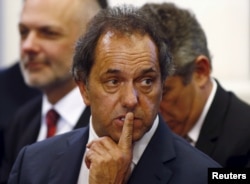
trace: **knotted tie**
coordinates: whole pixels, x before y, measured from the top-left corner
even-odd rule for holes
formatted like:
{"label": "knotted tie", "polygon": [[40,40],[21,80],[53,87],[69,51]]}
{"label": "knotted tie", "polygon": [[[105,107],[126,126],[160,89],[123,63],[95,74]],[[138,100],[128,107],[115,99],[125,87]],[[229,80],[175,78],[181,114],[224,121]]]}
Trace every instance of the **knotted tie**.
{"label": "knotted tie", "polygon": [[59,118],[59,114],[53,109],[52,109],[48,111],[46,115],[47,131],[47,138],[51,137],[55,135],[57,122]]}

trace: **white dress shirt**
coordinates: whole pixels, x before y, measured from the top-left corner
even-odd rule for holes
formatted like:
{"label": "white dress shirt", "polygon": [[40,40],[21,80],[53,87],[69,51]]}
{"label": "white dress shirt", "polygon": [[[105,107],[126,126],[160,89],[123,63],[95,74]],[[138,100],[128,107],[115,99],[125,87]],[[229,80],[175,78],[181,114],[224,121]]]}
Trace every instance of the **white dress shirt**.
{"label": "white dress shirt", "polygon": [[[158,116],[157,116],[150,130],[138,141],[134,143],[133,154],[131,169],[132,169],[132,171],[139,161],[142,155],[148,144],[155,132],[159,123],[159,119]],[[82,162],[81,168],[80,170],[77,184],[88,184],[89,182],[89,171],[85,163],[85,153]],[[92,118],[90,118],[90,122],[89,135],[88,143],[96,139],[98,139],[98,137],[93,128],[92,122]],[[86,151],[85,152],[86,154]]]}
{"label": "white dress shirt", "polygon": [[200,116],[198,120],[192,129],[188,132],[188,137],[193,141],[190,144],[194,146],[195,146],[199,136],[201,129],[202,126],[204,122],[206,116],[214,99],[215,94],[217,89],[217,84],[214,79],[210,79],[212,80],[212,89],[207,101]]}
{"label": "white dress shirt", "polygon": [[47,132],[47,127],[45,119],[46,113],[52,108],[56,110],[60,116],[57,125],[56,135],[64,133],[70,131],[74,128],[78,121],[86,106],[83,102],[79,89],[76,87],[59,101],[54,105],[50,104],[46,96],[43,96],[42,103],[42,110],[41,125],[37,141],[45,140]]}

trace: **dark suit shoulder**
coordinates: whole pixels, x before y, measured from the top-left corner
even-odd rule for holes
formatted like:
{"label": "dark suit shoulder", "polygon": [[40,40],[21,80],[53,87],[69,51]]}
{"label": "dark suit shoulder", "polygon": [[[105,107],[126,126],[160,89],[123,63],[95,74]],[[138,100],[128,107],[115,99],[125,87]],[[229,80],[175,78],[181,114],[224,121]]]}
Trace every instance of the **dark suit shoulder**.
{"label": "dark suit shoulder", "polygon": [[237,118],[242,118],[241,114],[244,117],[250,117],[250,105],[241,99],[231,91],[229,91],[225,90],[217,81],[218,87],[217,85],[217,90],[215,96],[215,98],[211,106],[212,109],[219,110],[226,109],[223,111],[225,115],[231,115],[228,113],[232,113],[232,114],[237,116]]}
{"label": "dark suit shoulder", "polygon": [[80,128],[63,134],[52,137],[39,142],[34,143],[24,147],[20,152],[24,151],[25,149],[25,158],[29,159],[35,162],[39,165],[40,164],[44,164],[43,161],[46,157],[46,162],[49,166],[53,161],[54,158],[55,160],[56,155],[65,152],[70,151],[71,145],[73,145],[80,144],[84,149],[84,142],[88,143],[87,142],[88,134],[88,129],[89,128],[85,127],[84,128]]}
{"label": "dark suit shoulder", "polygon": [[[165,149],[164,147],[164,150],[162,146],[161,150],[169,155],[171,154],[173,159],[174,158],[176,159],[171,161],[174,161],[179,162],[180,166],[184,163],[188,165],[189,164],[196,165],[197,167],[195,168],[201,168],[216,167],[220,165],[207,155],[202,152],[188,143],[187,141],[178,135],[171,131],[167,124],[164,122],[162,118],[160,118],[160,121],[158,129],[156,133],[158,133],[158,140],[152,140],[156,142],[157,142],[161,141],[161,145],[166,145]],[[162,138],[164,135],[165,139]]]}
{"label": "dark suit shoulder", "polygon": [[[246,133],[250,131],[250,105],[245,102],[238,97],[232,92],[231,91],[227,91],[224,89],[218,84],[218,88],[215,101],[219,101],[219,98],[224,100],[220,102],[223,107],[219,106],[218,102],[214,102],[214,104],[210,108],[215,110],[213,111],[219,111],[216,113],[211,113],[207,115],[210,116],[214,116],[214,121],[217,116],[218,115],[224,117],[216,121],[212,122],[211,123],[212,119],[206,118],[209,120],[204,123],[204,127],[207,126],[206,129],[207,129],[212,126],[208,124],[218,124],[218,134],[222,137],[223,137],[223,133],[230,132],[231,136],[232,135],[238,135],[233,137],[236,138],[243,136],[241,135],[248,135],[249,139],[250,137],[250,133]],[[230,139],[230,135],[226,135],[229,136]]]}
{"label": "dark suit shoulder", "polygon": [[80,139],[83,135],[88,136],[88,127],[82,127],[84,128],[80,128],[70,131],[69,132],[54,136],[50,138],[46,139],[42,141],[36,142],[28,146],[30,150],[35,149],[33,150],[39,149],[37,150],[46,148],[46,151],[49,147],[49,150],[56,150],[62,146],[63,145],[67,145],[68,142],[66,141],[71,141],[68,143],[72,143],[75,141],[79,141]]}
{"label": "dark suit shoulder", "polygon": [[188,164],[195,165],[199,168],[219,167],[221,167],[219,164],[206,154],[202,152],[188,143],[188,142],[181,137],[173,133],[173,134],[175,145],[177,156],[179,158],[180,158],[182,163],[184,164]]}
{"label": "dark suit shoulder", "polygon": [[[239,119],[240,118],[250,117],[250,105],[245,102],[237,97],[233,92],[229,92],[230,100],[229,112],[234,112],[234,113],[236,116],[237,114]],[[240,114],[244,115],[243,117],[239,115],[242,115]],[[250,123],[250,119],[248,122]]]}
{"label": "dark suit shoulder", "polygon": [[0,88],[0,103],[1,101],[0,108],[0,128],[4,128],[7,126],[8,122],[13,115],[19,107],[20,107],[29,100],[32,99],[42,93],[36,89],[28,87],[25,83],[19,67],[19,63],[17,63],[12,66],[6,69],[0,71],[0,82],[1,86],[5,86]]}
{"label": "dark suit shoulder", "polygon": [[37,98],[32,100],[20,108],[14,115],[8,123],[4,131],[4,137],[5,155],[9,157],[12,163],[13,162],[14,162],[16,156],[20,149],[24,146],[32,143],[36,141],[38,133],[40,126],[41,112],[40,114],[41,104],[41,97],[37,97]]}
{"label": "dark suit shoulder", "polygon": [[42,106],[42,95],[40,95],[28,101],[21,106],[14,115],[20,115],[18,116],[28,114],[38,111],[40,111]]}
{"label": "dark suit shoulder", "polygon": [[173,135],[173,140],[175,149],[176,157],[171,161],[167,163],[169,168],[171,168],[173,175],[173,176],[170,183],[185,183],[190,184],[199,183],[203,183],[203,184],[207,183],[208,173],[208,168],[221,168],[221,166],[211,158],[205,154],[189,144],[188,142],[177,135]]}
{"label": "dark suit shoulder", "polygon": [[212,158],[218,162],[222,165],[228,167],[244,167],[249,162],[250,148],[249,141],[250,143],[250,105],[245,102],[235,95],[233,92],[225,90],[217,80],[217,90],[213,101],[203,124],[200,133],[196,146],[196,147],[212,157]]}
{"label": "dark suit shoulder", "polygon": [[41,184],[48,183],[51,179],[51,174],[53,174],[53,179],[60,180],[54,183],[76,183],[86,145],[88,140],[88,127],[84,127],[64,134],[58,135],[48,139],[38,142],[32,144],[23,148],[18,155],[9,178],[10,183],[32,183]]}
{"label": "dark suit shoulder", "polygon": [[40,96],[37,97],[29,101],[19,108],[14,114],[11,118],[6,128],[7,133],[8,131],[13,129],[17,129],[17,127],[20,127],[21,129],[25,129],[27,126],[28,128],[31,122],[32,124],[34,117],[37,117],[39,123],[41,115],[42,97]]}

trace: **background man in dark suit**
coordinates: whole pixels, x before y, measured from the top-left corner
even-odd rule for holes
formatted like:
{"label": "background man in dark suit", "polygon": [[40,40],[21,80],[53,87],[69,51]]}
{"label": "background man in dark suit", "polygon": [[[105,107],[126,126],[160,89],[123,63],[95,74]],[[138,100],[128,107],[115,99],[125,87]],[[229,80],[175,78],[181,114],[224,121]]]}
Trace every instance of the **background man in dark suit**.
{"label": "background man in dark suit", "polygon": [[42,93],[40,91],[34,88],[29,87],[25,84],[20,70],[19,63],[17,62],[10,67],[5,69],[0,70],[0,83],[2,86],[0,90],[0,102],[1,100],[0,109],[0,124],[4,126],[13,115],[14,112],[22,105],[37,95]]}
{"label": "background man in dark suit", "polygon": [[77,43],[72,72],[80,90],[83,99],[86,105],[90,106],[92,114],[89,127],[85,127],[26,147],[21,151],[11,172],[9,183],[14,184],[34,183],[38,184],[49,183],[58,183],[62,184],[75,183],[81,184],[92,183],[133,183],[138,184],[167,183],[171,184],[182,183],[194,184],[207,183],[207,168],[220,166],[206,155],[191,146],[184,140],[171,132],[167,125],[158,114],[165,78],[172,72],[172,64],[168,48],[156,33],[154,22],[148,21],[141,12],[130,7],[124,7],[112,8],[99,12],[91,22],[85,35]]}
{"label": "background man in dark suit", "polygon": [[160,111],[166,121],[173,131],[178,134],[189,139],[193,145],[212,157],[215,160],[225,167],[250,167],[250,106],[239,99],[231,92],[224,90],[217,80],[211,76],[212,68],[211,59],[208,48],[205,33],[193,14],[187,10],[179,8],[170,3],[164,3],[162,4],[147,4],[142,8],[147,12],[148,16],[153,18],[158,24],[158,28],[162,31],[162,38],[166,40],[170,45],[171,52],[173,56],[173,60],[176,66],[176,71],[174,75],[168,78],[165,82],[165,90],[162,102],[160,106]]}
{"label": "background man in dark suit", "polygon": [[[84,28],[89,20],[103,7],[107,6],[106,1],[80,0],[40,0],[36,1],[30,0],[25,0],[23,6],[19,23],[20,43],[20,51],[21,59],[20,64],[22,73],[26,84],[31,87],[39,89],[43,92],[43,96],[33,100],[23,106],[10,121],[6,129],[4,139],[5,152],[0,174],[1,182],[6,182],[9,173],[18,153],[23,146],[42,140],[55,134],[61,134],[86,125],[89,123],[90,109],[84,105],[80,99],[81,95],[70,72],[75,42],[84,31]],[[51,116],[58,119],[56,126],[47,129],[47,112],[51,109],[53,109]]]}
{"label": "background man in dark suit", "polygon": [[7,125],[8,122],[11,118],[17,109],[29,100],[42,93],[39,90],[32,88],[29,87],[25,84],[20,70],[19,63],[17,62],[8,68],[0,70],[0,83],[2,87],[0,89],[0,143],[0,168],[4,151],[3,142],[3,134],[4,130]]}

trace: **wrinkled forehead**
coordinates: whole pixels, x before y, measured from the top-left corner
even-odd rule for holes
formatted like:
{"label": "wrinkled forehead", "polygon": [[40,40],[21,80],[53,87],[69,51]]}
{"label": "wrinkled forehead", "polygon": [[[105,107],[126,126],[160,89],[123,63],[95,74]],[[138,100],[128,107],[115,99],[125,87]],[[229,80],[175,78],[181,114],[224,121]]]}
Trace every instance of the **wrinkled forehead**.
{"label": "wrinkled forehead", "polygon": [[143,34],[140,32],[135,31],[131,33],[123,32],[111,29],[103,33],[99,38],[97,43],[96,50],[102,51],[105,52],[109,52],[108,50],[110,49],[115,51],[119,53],[121,50],[125,51],[134,52],[139,54],[138,51],[145,52],[149,52],[153,54],[154,54],[158,53],[158,49],[156,45],[149,35],[147,34]]}
{"label": "wrinkled forehead", "polygon": [[149,36],[146,34],[143,35],[136,32],[132,34],[120,33],[115,32],[111,31],[108,31],[102,34],[97,43],[95,54],[95,65],[101,70],[105,70],[106,67],[124,69],[126,68],[132,71],[136,68],[144,66],[147,69],[153,68],[158,71],[159,70],[158,51],[156,46]]}

